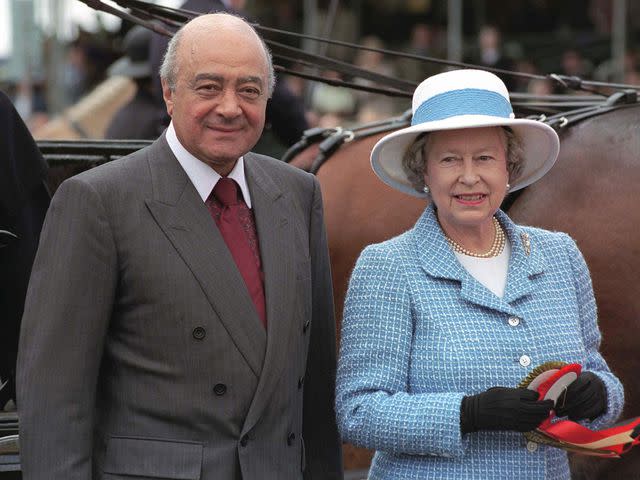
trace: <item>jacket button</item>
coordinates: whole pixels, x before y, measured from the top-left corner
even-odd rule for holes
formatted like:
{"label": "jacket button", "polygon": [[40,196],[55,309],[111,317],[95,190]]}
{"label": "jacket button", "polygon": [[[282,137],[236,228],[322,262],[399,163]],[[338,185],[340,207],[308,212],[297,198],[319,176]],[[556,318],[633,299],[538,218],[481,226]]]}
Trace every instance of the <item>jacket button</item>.
{"label": "jacket button", "polygon": [[529,356],[527,355],[522,355],[519,359],[520,366],[527,367],[531,364],[531,360]]}
{"label": "jacket button", "polygon": [[310,325],[311,320],[309,319],[307,319],[304,324],[303,327],[303,333],[306,333]]}
{"label": "jacket button", "polygon": [[248,435],[243,435],[240,440],[240,444],[243,448],[244,447],[248,444],[249,439]]}
{"label": "jacket button", "polygon": [[509,325],[513,327],[515,327],[519,325],[520,324],[520,320],[518,317],[512,316],[513,317],[509,317],[508,322]]}
{"label": "jacket button", "polygon": [[202,327],[197,327],[193,329],[192,335],[194,339],[199,340],[203,340],[206,335],[206,330]]}
{"label": "jacket button", "polygon": [[225,394],[227,390],[227,386],[226,385],[222,383],[219,383],[214,386],[213,391],[217,396],[221,396]]}
{"label": "jacket button", "polygon": [[295,434],[296,433],[290,432],[287,438],[287,445],[289,446],[293,445],[293,443],[296,437]]}
{"label": "jacket button", "polygon": [[298,381],[298,389],[302,389],[302,388],[304,384],[304,376],[301,376]]}

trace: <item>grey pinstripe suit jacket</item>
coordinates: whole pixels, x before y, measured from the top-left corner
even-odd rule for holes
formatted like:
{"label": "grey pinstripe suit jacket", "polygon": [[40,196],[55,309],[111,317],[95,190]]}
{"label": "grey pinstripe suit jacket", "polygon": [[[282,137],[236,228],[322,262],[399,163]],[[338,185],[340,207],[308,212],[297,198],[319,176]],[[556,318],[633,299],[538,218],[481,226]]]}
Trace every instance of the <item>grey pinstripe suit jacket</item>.
{"label": "grey pinstripe suit jacket", "polygon": [[245,156],[247,178],[252,197],[264,271],[268,329],[265,333],[230,253],[200,197],[161,136],[154,144],[125,158],[91,170],[64,182],[56,193],[47,216],[30,283],[19,348],[18,391],[24,480],[125,479],[251,479],[342,478],[340,451],[332,404],[335,369],[335,330],[329,265],[319,186],[314,177],[268,157],[251,154]]}

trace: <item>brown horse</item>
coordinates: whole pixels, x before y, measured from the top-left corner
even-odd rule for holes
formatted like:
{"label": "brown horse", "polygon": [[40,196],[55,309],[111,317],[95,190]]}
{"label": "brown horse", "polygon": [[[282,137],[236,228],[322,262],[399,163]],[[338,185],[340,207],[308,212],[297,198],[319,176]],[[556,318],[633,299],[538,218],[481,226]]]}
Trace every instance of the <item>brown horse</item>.
{"label": "brown horse", "polygon": [[[557,163],[545,177],[525,190],[514,201],[507,214],[517,223],[568,232],[577,242],[590,268],[598,306],[600,326],[603,336],[602,351],[612,369],[625,384],[626,404],[622,418],[640,416],[640,382],[636,381],[640,365],[638,350],[640,343],[640,213],[636,188],[640,183],[640,106],[636,105],[589,118],[561,131],[561,152]],[[381,134],[346,144],[330,157],[316,173],[322,187],[333,274],[335,298],[339,328],[348,277],[359,254],[366,245],[385,240],[410,228],[426,206],[426,202],[388,188],[373,173],[369,163],[369,153]],[[572,471],[574,479],[640,479],[640,449],[636,449],[619,460],[607,460],[581,456],[572,458]],[[369,452],[345,446],[345,469],[366,468],[370,459]],[[309,148],[290,163],[303,168],[308,167],[318,148]]]}

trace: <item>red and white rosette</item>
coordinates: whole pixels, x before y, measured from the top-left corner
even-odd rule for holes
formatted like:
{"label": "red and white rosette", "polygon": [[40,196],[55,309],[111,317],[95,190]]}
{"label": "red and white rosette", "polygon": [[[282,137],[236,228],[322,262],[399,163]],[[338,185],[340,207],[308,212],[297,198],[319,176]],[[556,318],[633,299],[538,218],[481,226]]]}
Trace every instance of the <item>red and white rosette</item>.
{"label": "red and white rosette", "polygon": [[[549,417],[534,430],[524,434],[528,440],[560,448],[577,453],[596,456],[617,458],[628,451],[634,446],[640,443],[640,417],[618,423],[610,428],[595,431],[573,421],[558,419],[553,409]],[[564,401],[563,394],[571,382],[577,378],[583,368],[578,364],[567,364],[560,362],[550,362],[537,367],[518,387],[537,391],[541,400],[553,400],[555,404]]]}

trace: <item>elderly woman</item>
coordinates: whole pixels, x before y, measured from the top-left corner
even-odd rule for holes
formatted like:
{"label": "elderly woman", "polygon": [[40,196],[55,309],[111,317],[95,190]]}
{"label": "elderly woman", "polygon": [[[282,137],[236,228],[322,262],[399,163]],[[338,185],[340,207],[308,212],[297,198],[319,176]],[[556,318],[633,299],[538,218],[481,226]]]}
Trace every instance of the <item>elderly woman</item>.
{"label": "elderly woman", "polygon": [[[474,70],[458,70],[432,76],[420,84],[413,95],[413,125],[383,137],[371,152],[374,171],[386,184],[407,193],[432,200],[412,230],[388,241],[367,247],[361,254],[351,277],[344,313],[337,383],[336,411],[344,441],[376,450],[369,479],[570,479],[567,455],[563,450],[526,441],[521,433],[533,430],[552,412],[597,429],[613,422],[622,410],[623,389],[599,352],[600,337],[590,276],[582,255],[569,235],[516,225],[499,208],[507,193],[527,186],[544,175],[554,164],[559,150],[559,138],[550,127],[534,120],[515,119],[504,82],[491,73]],[[550,361],[582,364],[582,373],[567,389],[562,402],[539,401],[537,392],[515,387],[537,366]]]}

